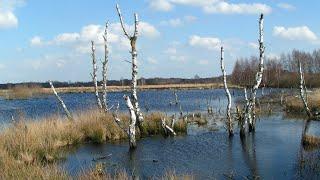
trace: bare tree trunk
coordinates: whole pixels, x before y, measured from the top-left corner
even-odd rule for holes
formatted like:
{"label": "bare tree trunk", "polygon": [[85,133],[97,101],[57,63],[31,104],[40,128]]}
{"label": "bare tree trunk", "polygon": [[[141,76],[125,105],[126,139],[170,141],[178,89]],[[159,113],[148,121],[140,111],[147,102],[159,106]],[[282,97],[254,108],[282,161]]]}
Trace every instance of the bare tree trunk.
{"label": "bare tree trunk", "polygon": [[249,124],[249,131],[255,131],[256,113],[255,108],[256,110],[256,97],[257,91],[261,83],[262,79],[263,72],[264,68],[265,48],[264,43],[264,34],[263,27],[264,23],[263,14],[261,14],[259,21],[259,36],[260,34],[259,43],[259,49],[260,53],[259,60],[259,69],[257,73],[256,74],[256,82],[253,87],[252,90],[252,95],[250,104],[249,109],[250,107],[250,112],[252,112],[252,119],[250,123]]}
{"label": "bare tree trunk", "polygon": [[129,36],[129,35],[126,30],[124,24],[123,19],[120,8],[119,9],[118,3],[116,7],[120,21],[121,26],[125,36],[129,39],[131,47],[132,64],[132,72],[131,91],[132,92],[131,96],[134,108],[136,115],[138,118],[138,124],[140,128],[143,121],[143,116],[140,110],[138,101],[137,92],[137,76],[138,72],[137,61],[137,55],[136,44],[138,32],[138,22],[139,24],[138,16],[135,12],[134,16],[135,18],[134,31],[133,36]]}
{"label": "bare tree trunk", "polygon": [[96,72],[97,74],[97,67],[95,53],[95,48],[94,41],[91,41],[92,58],[93,72],[92,74],[91,74],[94,86],[95,93],[97,104],[99,109],[102,109],[102,106],[101,101],[99,95],[98,88],[97,77]]}
{"label": "bare tree trunk", "polygon": [[309,107],[308,106],[306,91],[305,85],[305,81],[304,76],[301,65],[301,63],[299,60],[299,66],[300,82],[300,96],[303,102],[305,110],[310,120],[312,118],[312,114]]}
{"label": "bare tree trunk", "polygon": [[225,69],[224,60],[224,50],[222,46],[221,49],[221,69],[223,76],[224,90],[225,88],[226,95],[228,99],[227,112],[227,126],[230,138],[232,135],[233,137],[234,132],[233,131],[233,125],[231,115],[231,95],[227,85],[226,73]]}
{"label": "bare tree trunk", "polygon": [[62,99],[58,94],[55,89],[52,82],[50,80],[49,83],[53,92],[60,103],[66,114],[68,119],[71,120],[73,120],[73,118],[70,112]]}
{"label": "bare tree trunk", "polygon": [[129,133],[129,141],[130,149],[132,149],[136,148],[136,140],[135,135],[136,137],[136,131],[135,126],[136,128],[136,123],[137,119],[136,114],[134,110],[134,108],[129,97],[128,96],[124,96],[124,98],[126,102],[127,107],[129,110],[130,116]]}
{"label": "bare tree trunk", "polygon": [[108,111],[107,93],[107,79],[108,61],[108,56],[109,52],[108,47],[108,23],[107,21],[104,34],[103,39],[104,37],[104,52],[105,50],[102,73],[103,80],[102,78],[103,84],[103,91],[102,102],[102,106],[105,111]]}

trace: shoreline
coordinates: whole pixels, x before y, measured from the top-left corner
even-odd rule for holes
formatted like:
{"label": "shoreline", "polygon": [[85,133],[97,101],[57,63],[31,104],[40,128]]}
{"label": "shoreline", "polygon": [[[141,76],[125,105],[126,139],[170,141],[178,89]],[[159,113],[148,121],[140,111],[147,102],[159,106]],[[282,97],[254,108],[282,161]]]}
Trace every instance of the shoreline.
{"label": "shoreline", "polygon": [[[223,88],[223,84],[221,83],[209,83],[205,84],[175,84],[153,85],[143,85],[138,86],[138,90],[142,91],[149,90],[168,90],[166,89],[183,90],[204,89],[214,89]],[[55,88],[58,93],[89,93],[94,92],[94,88],[93,86],[91,87],[57,87]],[[108,93],[109,92],[117,92],[130,91],[131,87],[129,86],[107,86]],[[51,88],[40,88],[37,90],[37,94],[52,94],[52,92]],[[12,90],[10,89],[1,89],[0,92],[0,96],[4,97],[8,97],[12,92]],[[240,88],[240,86],[229,84],[230,89],[231,88]],[[101,92],[103,87],[99,87],[99,91]],[[28,91],[28,87],[24,90]]]}

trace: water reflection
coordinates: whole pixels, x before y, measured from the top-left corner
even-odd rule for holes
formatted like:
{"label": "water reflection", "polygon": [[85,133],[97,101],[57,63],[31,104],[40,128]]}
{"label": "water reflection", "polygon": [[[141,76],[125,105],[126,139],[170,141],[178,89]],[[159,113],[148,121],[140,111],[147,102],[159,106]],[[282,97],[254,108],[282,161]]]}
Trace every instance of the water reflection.
{"label": "water reflection", "polygon": [[256,152],[255,145],[256,147],[255,137],[255,133],[251,133],[246,136],[242,138],[240,138],[242,150],[242,154],[247,166],[250,170],[250,177],[252,177],[252,179],[257,179],[260,177],[259,175],[257,161],[256,156]]}

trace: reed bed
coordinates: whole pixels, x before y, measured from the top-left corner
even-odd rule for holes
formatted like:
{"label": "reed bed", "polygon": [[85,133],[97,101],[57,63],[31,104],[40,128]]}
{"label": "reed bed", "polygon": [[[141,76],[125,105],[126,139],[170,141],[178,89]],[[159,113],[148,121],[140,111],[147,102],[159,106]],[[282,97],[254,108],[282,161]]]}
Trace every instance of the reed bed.
{"label": "reed bed", "polygon": [[[128,138],[126,134],[115,122],[112,115],[101,112],[98,110],[89,110],[91,111],[81,112],[74,115],[74,121],[71,121],[66,118],[59,116],[53,116],[37,120],[30,120],[22,118],[14,122],[3,130],[0,134],[0,179],[69,179],[70,177],[61,169],[57,167],[56,162],[65,157],[65,151],[82,143],[103,143],[109,141],[116,141]],[[162,114],[158,113],[146,115],[142,132],[138,132],[138,138],[164,133],[161,126],[161,120]],[[178,121],[174,128],[177,133],[185,133],[188,125],[183,121]],[[127,115],[121,114],[120,116],[124,125],[128,124],[129,120]]]}
{"label": "reed bed", "polygon": [[[295,96],[293,96],[287,97],[286,104],[286,111],[292,113],[301,113],[305,112],[303,103],[299,95]],[[308,94],[308,105],[312,112],[319,112],[320,110],[320,90],[318,89]]]}

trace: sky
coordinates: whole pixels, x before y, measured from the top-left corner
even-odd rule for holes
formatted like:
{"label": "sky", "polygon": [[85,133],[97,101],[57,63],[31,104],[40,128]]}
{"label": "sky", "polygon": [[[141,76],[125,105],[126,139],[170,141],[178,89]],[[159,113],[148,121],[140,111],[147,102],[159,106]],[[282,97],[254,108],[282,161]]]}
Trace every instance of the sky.
{"label": "sky", "polygon": [[90,40],[96,41],[99,74],[101,78],[101,59],[103,59],[103,40],[102,36],[106,22],[109,22],[108,38],[110,49],[108,78],[114,80],[131,77],[131,65],[126,61],[130,60],[130,46],[128,41],[121,30],[115,6],[119,3],[129,35],[133,33],[134,13],[138,13],[139,18],[138,55],[138,65],[139,77],[169,77],[192,78],[197,74],[201,77],[211,77],[221,75],[219,56],[220,47],[224,45],[225,53],[225,61],[227,73],[231,73],[234,64],[237,58],[258,55],[258,20],[260,12],[265,14],[265,44],[267,57],[278,57],[283,52],[289,52],[294,49],[309,51],[316,49],[320,46],[320,37],[319,14],[320,1],[316,0],[304,1],[296,0],[177,0],[61,0],[0,0],[0,83],[31,82],[45,82],[49,80],[68,81],[90,81],[92,68],[90,50]]}

